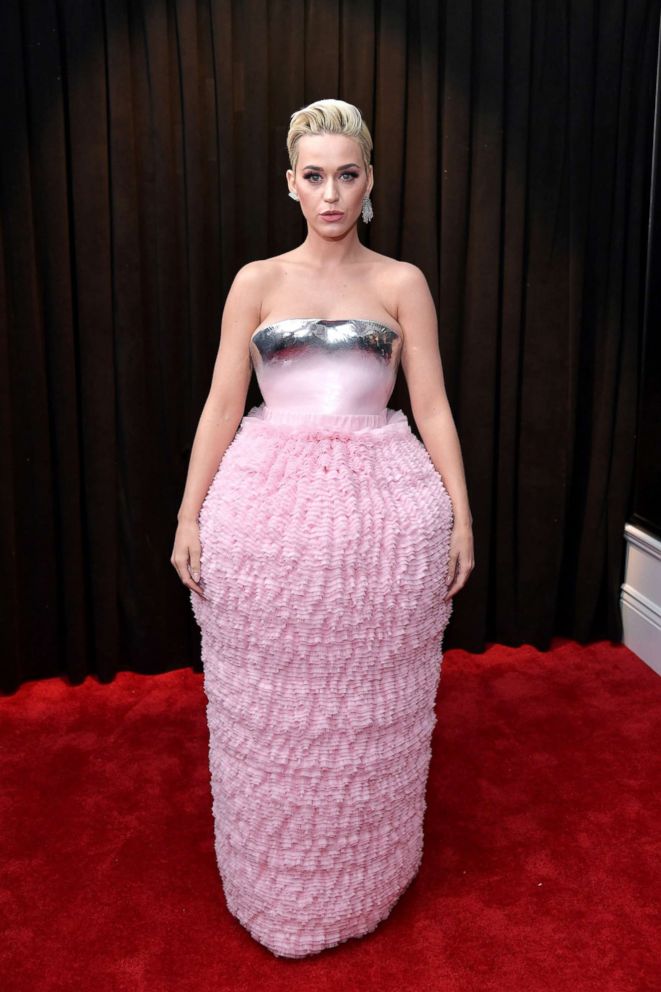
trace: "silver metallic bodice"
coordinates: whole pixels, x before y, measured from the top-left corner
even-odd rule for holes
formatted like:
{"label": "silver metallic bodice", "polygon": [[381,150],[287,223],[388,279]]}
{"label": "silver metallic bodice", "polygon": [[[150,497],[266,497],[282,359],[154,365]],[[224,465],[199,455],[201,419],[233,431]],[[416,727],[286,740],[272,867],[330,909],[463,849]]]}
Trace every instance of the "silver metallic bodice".
{"label": "silver metallic bodice", "polygon": [[401,354],[402,338],[396,331],[378,322],[365,319],[339,319],[289,318],[260,328],[251,336],[250,355],[264,401],[272,410],[291,410],[324,413],[379,414],[386,408],[394,387]]}

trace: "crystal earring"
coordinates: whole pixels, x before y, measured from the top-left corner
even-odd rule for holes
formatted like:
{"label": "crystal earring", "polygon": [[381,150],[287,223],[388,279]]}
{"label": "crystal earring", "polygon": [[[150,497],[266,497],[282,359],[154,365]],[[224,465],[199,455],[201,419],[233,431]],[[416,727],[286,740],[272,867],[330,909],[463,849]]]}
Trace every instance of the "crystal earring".
{"label": "crystal earring", "polygon": [[293,199],[298,202],[299,202],[299,198],[296,192],[290,190],[288,195]]}
{"label": "crystal earring", "polygon": [[371,201],[369,195],[367,195],[363,198],[362,211],[362,218],[365,223],[369,223],[372,219],[374,215]]}

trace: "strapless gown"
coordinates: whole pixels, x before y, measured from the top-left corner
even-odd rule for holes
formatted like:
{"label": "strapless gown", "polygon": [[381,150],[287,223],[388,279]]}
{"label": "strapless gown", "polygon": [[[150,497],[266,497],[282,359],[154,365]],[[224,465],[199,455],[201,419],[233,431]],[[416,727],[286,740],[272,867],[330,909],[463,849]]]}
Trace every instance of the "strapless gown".
{"label": "strapless gown", "polygon": [[227,907],[253,937],[277,956],[300,958],[375,930],[417,874],[423,854],[423,819],[444,633],[453,605],[444,599],[454,509],[441,477],[402,411],[388,408],[403,345],[399,333],[373,320],[292,318],[258,329],[250,339],[250,354],[264,402],[247,412],[223,457],[200,510],[201,580],[206,600],[190,591],[192,606],[200,631],[209,740],[209,761],[217,863]]}

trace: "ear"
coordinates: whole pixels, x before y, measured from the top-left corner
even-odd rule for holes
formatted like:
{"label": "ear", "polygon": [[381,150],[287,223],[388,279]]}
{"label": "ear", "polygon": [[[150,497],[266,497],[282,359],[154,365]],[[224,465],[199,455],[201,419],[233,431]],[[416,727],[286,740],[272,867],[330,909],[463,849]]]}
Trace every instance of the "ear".
{"label": "ear", "polygon": [[369,166],[369,171],[367,191],[367,195],[370,195],[372,189],[374,184],[373,167],[371,163]]}
{"label": "ear", "polygon": [[295,192],[294,181],[294,173],[292,169],[288,169],[286,172],[286,178],[289,190]]}

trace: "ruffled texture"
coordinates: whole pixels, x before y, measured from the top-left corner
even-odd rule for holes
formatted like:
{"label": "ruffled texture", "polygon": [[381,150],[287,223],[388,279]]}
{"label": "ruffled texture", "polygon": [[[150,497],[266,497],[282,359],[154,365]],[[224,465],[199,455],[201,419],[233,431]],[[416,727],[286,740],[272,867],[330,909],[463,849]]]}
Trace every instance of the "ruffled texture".
{"label": "ruffled texture", "polygon": [[300,958],[376,929],[414,878],[422,859],[425,798],[444,634],[453,603],[444,601],[453,509],[442,479],[401,411],[391,411],[377,427],[310,418],[278,422],[258,407],[248,413],[224,456],[200,512],[201,581],[207,600],[191,592],[191,603],[200,628],[210,744],[209,754],[217,860],[228,908],[254,938],[280,957]]}

